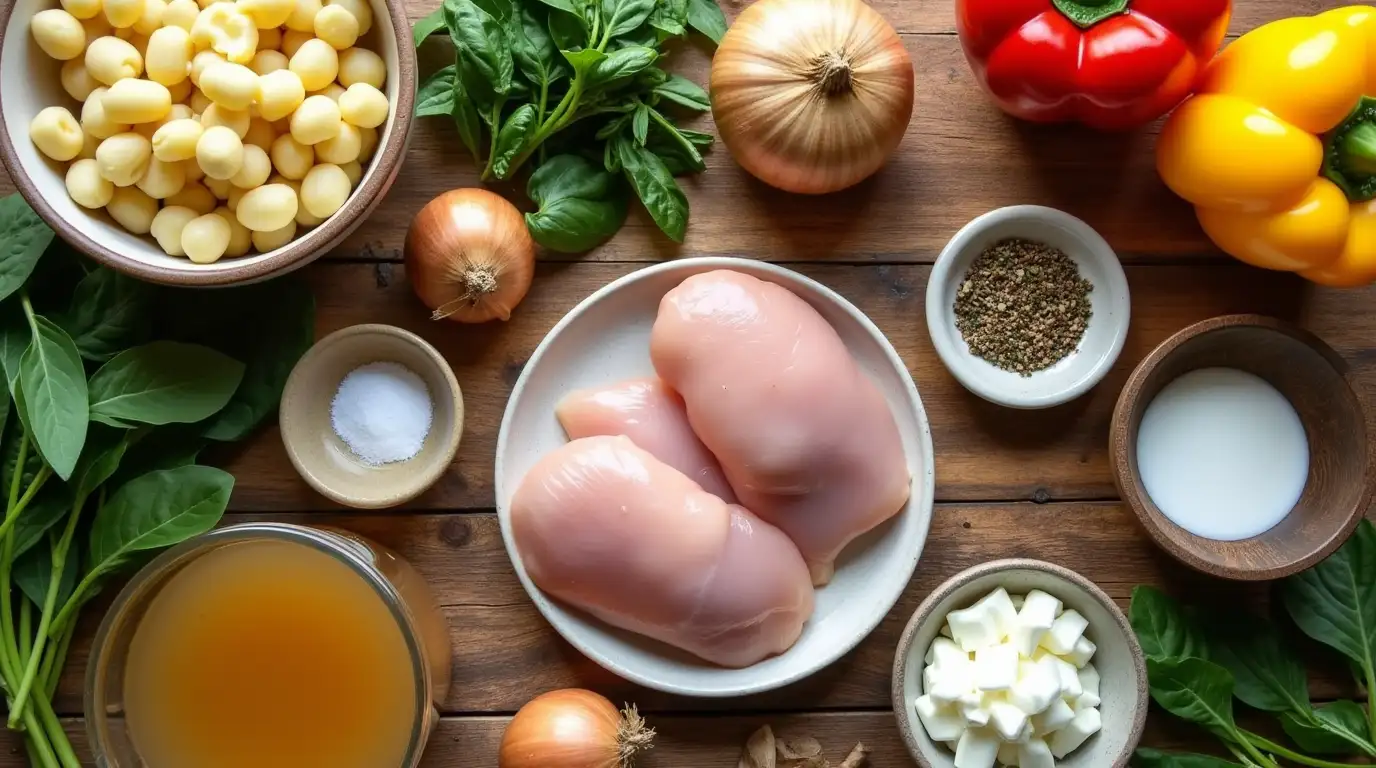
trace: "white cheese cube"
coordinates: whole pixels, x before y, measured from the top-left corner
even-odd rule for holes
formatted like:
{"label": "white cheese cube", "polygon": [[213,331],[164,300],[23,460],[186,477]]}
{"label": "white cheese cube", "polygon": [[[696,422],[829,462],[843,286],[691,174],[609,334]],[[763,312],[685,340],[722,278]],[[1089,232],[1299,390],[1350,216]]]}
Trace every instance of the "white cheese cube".
{"label": "white cheese cube", "polygon": [[1025,657],[1032,657],[1040,643],[1052,626],[1061,608],[1061,601],[1041,591],[1033,590],[1028,595],[1017,616],[1014,628],[1009,635],[1021,654]]}
{"label": "white cheese cube", "polygon": [[938,637],[929,648],[925,658],[925,664],[943,667],[950,665],[961,665],[970,663],[970,656],[951,640],[946,638]]}
{"label": "white cheese cube", "polygon": [[1032,723],[1034,731],[1038,736],[1043,737],[1061,730],[1072,722],[1076,714],[1075,710],[1062,699],[1057,699],[1043,712],[1032,718]]}
{"label": "white cheese cube", "polygon": [[974,667],[975,686],[981,691],[1003,691],[1011,689],[1018,679],[1019,657],[1018,652],[1010,642],[980,649],[975,652]]}
{"label": "white cheese cube", "polygon": [[1071,723],[1054,734],[1049,743],[1053,755],[1058,759],[1062,759],[1081,746],[1093,735],[1101,729],[1102,723],[1099,711],[1095,709],[1086,709],[1077,713]]}
{"label": "white cheese cube", "polygon": [[1041,646],[1054,654],[1061,655],[1069,654],[1074,650],[1075,644],[1083,635],[1088,626],[1088,621],[1076,611],[1072,609],[1063,612],[1053,623],[1050,629],[1041,641]]}
{"label": "white cheese cube", "polygon": [[1087,638],[1082,636],[1076,642],[1071,652],[1064,655],[1065,659],[1073,664],[1078,668],[1086,665],[1097,651],[1097,646]]}
{"label": "white cheese cube", "polygon": [[1007,766],[1014,768],[1018,767],[1018,753],[1020,745],[1014,742],[1006,742],[1000,746],[997,755],[997,760],[1000,765]]}
{"label": "white cheese cube", "polygon": [[1052,662],[1057,670],[1062,691],[1061,695],[1066,698],[1075,699],[1083,693],[1082,685],[1079,679],[1077,668],[1071,663],[1060,658],[1052,657]]}
{"label": "white cheese cube", "polygon": [[1091,664],[1087,664],[1078,671],[1078,675],[1081,681],[1082,689],[1085,694],[1093,694],[1097,697],[1100,693],[1100,685],[1101,679],[1098,670]]}
{"label": "white cheese cube", "polygon": [[958,739],[965,729],[965,719],[951,708],[939,706],[930,696],[925,695],[916,699],[915,706],[917,714],[929,737],[935,741],[946,741]]}
{"label": "white cheese cube", "polygon": [[1028,722],[1024,727],[1022,732],[1015,741],[1018,743],[1024,743],[1031,739],[1035,734],[1031,719],[1029,718]]}
{"label": "white cheese cube", "polygon": [[1100,696],[1094,693],[1085,692],[1074,700],[1073,707],[1076,712],[1084,709],[1095,708],[1099,707],[1102,703]]}
{"label": "white cheese cube", "polygon": [[1019,762],[1020,768],[1055,768],[1055,760],[1048,744],[1042,739],[1034,738],[1019,746]]}
{"label": "white cheese cube", "polygon": [[989,729],[977,728],[966,730],[959,740],[955,751],[954,768],[994,768],[1001,740]]}
{"label": "white cheese cube", "polygon": [[[1029,715],[1034,715],[1043,711],[1061,697],[1059,674],[1050,661],[1039,662],[1021,661],[1018,666],[1018,679],[1009,693],[1008,700]],[[1055,657],[1047,657],[1048,661]]]}
{"label": "white cheese cube", "polygon": [[1016,741],[1022,734],[1024,729],[1028,722],[1028,715],[1018,707],[1006,701],[1000,700],[994,700],[989,704],[990,721],[996,732],[1006,741]]}
{"label": "white cheese cube", "polygon": [[1006,590],[999,588],[969,608],[950,612],[946,618],[954,640],[963,650],[972,651],[999,644],[1006,638],[1014,623],[1017,613]]}
{"label": "white cheese cube", "polygon": [[959,710],[968,727],[976,728],[988,726],[990,720],[989,699],[978,692],[972,692],[961,697],[958,703]]}
{"label": "white cheese cube", "polygon": [[924,693],[931,695],[938,704],[945,705],[957,702],[962,696],[975,690],[973,664],[967,661],[963,665],[958,663],[944,667],[930,666],[924,669]]}

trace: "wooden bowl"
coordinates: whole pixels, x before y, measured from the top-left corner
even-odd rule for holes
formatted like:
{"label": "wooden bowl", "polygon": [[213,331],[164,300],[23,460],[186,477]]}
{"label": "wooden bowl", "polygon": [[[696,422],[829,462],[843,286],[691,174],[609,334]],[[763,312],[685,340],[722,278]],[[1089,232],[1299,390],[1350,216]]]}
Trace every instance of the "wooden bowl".
{"label": "wooden bowl", "polygon": [[920,768],[954,768],[954,755],[947,747],[932,740],[916,715],[915,702],[921,694],[925,656],[951,611],[967,608],[1000,586],[1016,596],[1037,588],[1061,600],[1067,609],[1075,609],[1090,622],[1085,635],[1098,647],[1091,663],[1100,671],[1103,729],[1078,749],[1055,763],[1061,768],[1126,768],[1142,736],[1148,711],[1148,684],[1144,655],[1127,618],[1110,597],[1084,576],[1052,563],[1028,559],[1005,559],[986,563],[964,570],[935,589],[916,610],[901,635],[892,670],[891,697],[901,738]]}
{"label": "wooden bowl", "polygon": [[[460,442],[464,420],[463,394],[449,365],[435,348],[410,331],[388,325],[365,324],[341,329],[318,341],[298,362],[285,384],[279,415],[280,430],[286,452],[297,471],[316,491],[340,504],[354,508],[375,509],[397,506],[419,495],[436,482],[452,464]],[[431,426],[420,451],[413,459],[373,466],[358,458],[338,436],[331,423],[332,400],[343,378],[357,367],[375,362],[396,362],[409,369],[425,382],[433,404]]]}
{"label": "wooden bowl", "polygon": [[40,153],[29,138],[29,122],[43,107],[65,106],[79,117],[80,105],[60,86],[60,62],[51,59],[39,48],[29,30],[29,19],[38,11],[59,7],[57,0],[8,0],[0,4],[0,71],[6,73],[5,87],[0,90],[0,157],[19,190],[36,212],[65,240],[98,262],[151,282],[184,286],[221,286],[254,282],[283,274],[307,264],[335,247],[366,218],[388,191],[403,163],[413,117],[416,86],[416,58],[404,0],[371,0],[375,24],[357,45],[375,50],[383,59],[389,72],[383,89],[390,103],[389,119],[379,129],[379,145],[360,182],[342,208],[327,220],[286,245],[268,253],[254,253],[205,265],[165,254],[151,237],[131,234],[114,222],[103,210],[87,210],[70,199],[65,186],[66,163],[56,163]]}
{"label": "wooden bowl", "polygon": [[[1255,315],[1232,315],[1210,319],[1186,328],[1162,343],[1137,366],[1121,392],[1111,423],[1110,448],[1118,491],[1156,543],[1191,567],[1217,577],[1250,581],[1282,578],[1311,567],[1332,553],[1347,539],[1367,509],[1372,493],[1372,468],[1364,413],[1350,369],[1336,352],[1313,334],[1277,319]],[[1188,371],[1212,367],[1234,368],[1263,378],[1289,400],[1302,421],[1309,441],[1309,475],[1298,503],[1279,524],[1258,536],[1238,541],[1220,541],[1193,535],[1168,519],[1148,495],[1140,479],[1137,458],[1138,429],[1148,405],[1164,386]]]}

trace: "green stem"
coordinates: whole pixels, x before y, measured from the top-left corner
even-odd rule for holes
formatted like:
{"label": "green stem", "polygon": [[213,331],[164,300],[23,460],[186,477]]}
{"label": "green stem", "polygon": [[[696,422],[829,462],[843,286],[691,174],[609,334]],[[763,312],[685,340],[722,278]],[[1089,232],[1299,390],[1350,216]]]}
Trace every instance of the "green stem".
{"label": "green stem", "polygon": [[25,728],[28,738],[28,744],[32,749],[29,755],[31,760],[35,760],[39,768],[66,768],[66,764],[59,761],[51,746],[46,732],[31,711],[25,718]]}
{"label": "green stem", "polygon": [[50,578],[38,627],[38,634],[33,653],[27,657],[27,663],[8,720],[8,726],[14,729],[23,713],[31,690],[38,676],[52,620],[61,581],[65,568],[65,564],[85,499],[78,493],[61,538],[53,548]]}
{"label": "green stem", "polygon": [[656,122],[678,143],[685,149],[690,157],[701,159],[701,155],[697,148],[680,133],[676,126],[655,109],[651,108],[649,111],[650,117]]}
{"label": "green stem", "polygon": [[1234,732],[1234,737],[1238,746],[1261,768],[1279,768],[1276,762],[1266,755],[1259,751],[1256,745],[1252,743],[1249,739],[1250,734],[1245,731],[1238,730]]}
{"label": "green stem", "polygon": [[[6,516],[3,523],[0,523],[0,538],[6,537],[16,523],[23,511],[42,488],[44,484],[52,475],[52,469],[45,463],[37,472],[34,479]],[[20,475],[16,474],[16,481]]]}
{"label": "green stem", "polygon": [[1131,0],[1052,0],[1052,4],[1061,14],[1081,28],[1088,28],[1113,16],[1126,13]]}
{"label": "green stem", "polygon": [[50,637],[64,630],[70,622],[74,621],[76,613],[84,603],[83,596],[95,583],[98,579],[104,575],[102,571],[96,570],[90,572],[79,582],[71,595],[51,623],[49,630]]}
{"label": "green stem", "polygon": [[[38,721],[46,732],[47,739],[58,760],[63,768],[81,768],[81,764],[48,698],[38,698],[35,707]],[[34,710],[30,710],[25,717],[26,721],[31,721],[35,716]]]}
{"label": "green stem", "polygon": [[[15,638],[11,600],[10,572],[13,559],[14,538],[12,528],[5,532],[0,547],[0,636],[0,668],[7,682],[8,690],[13,691],[17,689],[21,665]],[[27,430],[21,429],[17,459],[8,495],[6,523],[11,525],[22,509],[19,505],[19,491],[29,443]],[[22,299],[28,307],[27,295]]]}
{"label": "green stem", "polygon": [[1349,115],[1337,126],[1324,135],[1322,174],[1336,184],[1351,202],[1363,202],[1376,198],[1376,99],[1364,95]]}
{"label": "green stem", "polygon": [[550,136],[567,125],[565,118],[570,116],[580,98],[582,88],[581,79],[575,79],[570,87],[527,145],[513,160],[510,165],[509,174],[513,175],[521,166],[543,143]]}
{"label": "green stem", "polygon": [[1224,741],[1225,746],[1232,755],[1246,768],[1255,768],[1256,764],[1254,761],[1232,742]]}
{"label": "green stem", "polygon": [[61,674],[76,628],[77,623],[73,622],[62,630],[60,637],[55,645],[50,644],[40,672],[43,682],[43,692],[46,699],[51,700],[55,693],[60,680]]}
{"label": "green stem", "polygon": [[538,103],[537,124],[543,124],[546,112],[548,95],[549,81],[546,79],[542,81],[539,99]]}
{"label": "green stem", "polygon": [[1246,740],[1257,747],[1275,755],[1311,768],[1352,768],[1351,763],[1342,763],[1305,756],[1253,733],[1241,729],[1240,732]]}
{"label": "green stem", "polygon": [[18,636],[20,657],[21,662],[26,661],[32,653],[33,630],[32,621],[32,602],[25,597],[20,597],[20,604]]}

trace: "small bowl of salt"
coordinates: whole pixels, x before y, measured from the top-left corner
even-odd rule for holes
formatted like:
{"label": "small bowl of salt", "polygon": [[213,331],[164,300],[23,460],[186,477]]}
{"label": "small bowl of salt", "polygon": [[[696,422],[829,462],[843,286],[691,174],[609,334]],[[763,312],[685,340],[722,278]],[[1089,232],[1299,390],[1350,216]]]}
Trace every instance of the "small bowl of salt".
{"label": "small bowl of salt", "polygon": [[282,397],[279,421],[286,452],[299,474],[318,492],[341,505],[370,509],[392,507],[414,498],[434,484],[452,463],[462,435],[464,411],[461,390],[449,365],[433,346],[409,331],[388,325],[368,324],[344,328],[321,339],[301,358],[289,377]]}

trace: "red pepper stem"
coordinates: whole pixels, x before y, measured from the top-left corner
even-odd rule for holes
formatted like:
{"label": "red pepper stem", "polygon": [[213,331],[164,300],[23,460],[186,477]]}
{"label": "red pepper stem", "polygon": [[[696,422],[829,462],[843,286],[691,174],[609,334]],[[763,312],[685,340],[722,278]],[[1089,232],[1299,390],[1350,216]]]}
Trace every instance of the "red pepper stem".
{"label": "red pepper stem", "polygon": [[1122,14],[1127,12],[1131,0],[1051,0],[1054,7],[1069,20],[1081,28],[1088,28],[1113,16]]}

